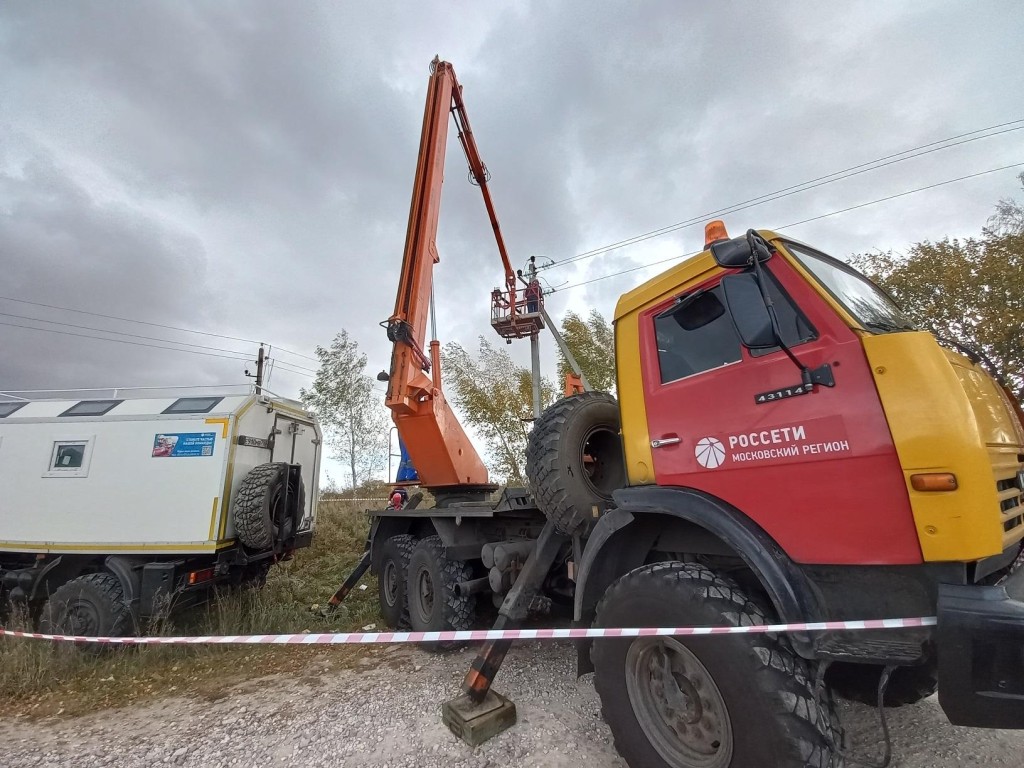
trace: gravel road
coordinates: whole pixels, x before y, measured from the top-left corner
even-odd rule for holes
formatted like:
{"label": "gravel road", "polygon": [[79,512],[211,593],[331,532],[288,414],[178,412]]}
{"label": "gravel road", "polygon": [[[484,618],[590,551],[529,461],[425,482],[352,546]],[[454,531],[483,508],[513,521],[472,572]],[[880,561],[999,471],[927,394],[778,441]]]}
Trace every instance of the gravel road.
{"label": "gravel road", "polygon": [[[439,703],[455,694],[473,654],[468,650],[437,656],[413,648],[395,647],[370,652],[350,669],[326,671],[322,662],[314,662],[298,678],[267,677],[241,685],[217,701],[169,698],[127,710],[102,712],[80,718],[30,722],[17,718],[0,719],[0,764],[5,768],[52,766],[138,768],[165,765],[205,767],[283,765],[366,768],[526,766],[576,766],[590,768],[620,768],[625,765],[615,754],[609,730],[600,719],[598,701],[590,676],[575,680],[575,650],[568,644],[527,644],[514,647],[494,687],[517,703],[519,724],[475,750],[456,740],[440,722]],[[934,697],[918,705],[890,712],[895,755],[892,765],[908,768],[940,768],[974,765],[1021,767],[1024,753],[1024,732],[970,730],[947,725]],[[860,751],[870,753],[879,748],[875,712],[865,706],[843,705],[842,716]]]}

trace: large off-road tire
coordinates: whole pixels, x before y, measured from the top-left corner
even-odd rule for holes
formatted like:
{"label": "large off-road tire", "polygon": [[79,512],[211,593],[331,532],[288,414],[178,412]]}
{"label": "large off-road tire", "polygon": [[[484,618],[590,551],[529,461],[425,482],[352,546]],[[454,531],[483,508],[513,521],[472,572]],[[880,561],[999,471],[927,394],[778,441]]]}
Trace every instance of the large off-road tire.
{"label": "large off-road tire", "polygon": [[[58,587],[49,598],[42,609],[39,622],[40,632],[48,634],[121,637],[134,633],[134,623],[130,607],[125,599],[121,583],[116,577],[108,573],[93,573],[78,577]],[[103,646],[94,645],[88,647],[95,652]]]}
{"label": "large off-road tire", "polygon": [[386,539],[381,545],[377,559],[375,570],[378,581],[378,593],[380,609],[385,624],[389,627],[397,629],[407,629],[409,625],[409,606],[406,593],[407,587],[407,573],[409,563],[418,541],[412,535],[398,535]]}
{"label": "large off-road tire", "polygon": [[[835,747],[842,745],[842,735],[828,696],[815,698],[813,675],[783,637],[760,634],[693,637],[648,637],[596,640],[591,654],[595,669],[595,684],[618,751],[632,768],[823,768],[843,765]],[[597,609],[596,626],[616,627],[758,625],[768,623],[764,612],[727,579],[700,564],[671,562],[643,566],[623,576],[609,588]]]}
{"label": "large off-road tire", "polygon": [[[288,479],[288,465],[284,463],[265,463],[250,470],[243,479],[232,503],[232,516],[236,536],[245,546],[258,551],[270,550],[276,542],[288,539],[294,533],[293,526],[298,523],[288,516],[284,503],[285,490]],[[300,477],[296,486],[291,488],[291,492],[299,494],[299,509],[305,509],[305,490]]]}
{"label": "large off-road tire", "polygon": [[[829,668],[824,679],[837,696],[876,707],[878,686],[884,666],[835,662]],[[932,663],[918,666],[899,667],[893,670],[885,691],[883,702],[886,707],[898,707],[916,703],[934,694],[938,687],[937,666]]]}
{"label": "large off-road tire", "polygon": [[601,392],[584,392],[559,400],[543,412],[529,435],[526,453],[526,470],[529,486],[539,507],[560,532],[570,536],[580,532],[595,520],[595,508],[599,515],[611,505],[613,491],[625,485],[625,466],[619,433],[620,423],[618,406],[611,395]]}
{"label": "large off-road tire", "polygon": [[[474,621],[476,602],[475,595],[461,596],[456,593],[455,587],[458,583],[471,580],[474,576],[467,562],[447,559],[440,536],[432,536],[420,540],[414,549],[408,566],[406,594],[408,599],[410,628],[414,631],[443,631],[471,629]],[[428,644],[428,648],[445,650],[459,646],[457,642],[441,642]]]}

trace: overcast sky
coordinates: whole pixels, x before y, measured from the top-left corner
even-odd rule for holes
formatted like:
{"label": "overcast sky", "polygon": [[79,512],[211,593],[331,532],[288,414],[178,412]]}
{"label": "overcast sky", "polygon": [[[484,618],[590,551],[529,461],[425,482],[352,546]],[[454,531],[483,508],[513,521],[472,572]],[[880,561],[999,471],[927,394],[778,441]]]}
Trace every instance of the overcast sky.
{"label": "overcast sky", "polygon": [[[430,59],[437,54],[455,64],[508,245],[518,266],[531,255],[558,260],[891,154],[1024,117],[1024,12],[1019,2],[801,3],[603,2],[525,3],[37,2],[0,5],[0,297],[0,389],[244,382],[241,361],[65,335],[103,335],[74,325],[205,345],[210,355],[256,352],[248,342],[190,334],[11,301],[16,299],[272,343],[306,356],[345,327],[369,356],[372,373],[386,366],[391,351],[379,323],[393,311]],[[798,226],[786,231],[837,256],[874,249],[901,249],[918,240],[977,234],[999,197],[1020,196],[1019,166]],[[465,161],[451,132],[436,277],[439,336],[474,347],[477,334],[489,335],[488,295],[502,271],[478,191],[466,182]],[[1015,130],[899,163],[725,216],[733,235],[752,227],[775,227],[953,178],[1024,162],[1024,130]],[[703,228],[699,224],[549,271],[551,314],[596,308],[610,318],[617,296],[667,265],[571,287],[577,283],[700,248]],[[280,367],[271,387],[293,397],[311,378]],[[315,367],[310,360],[282,352],[277,360],[294,367]],[[528,361],[525,341],[513,353]]]}

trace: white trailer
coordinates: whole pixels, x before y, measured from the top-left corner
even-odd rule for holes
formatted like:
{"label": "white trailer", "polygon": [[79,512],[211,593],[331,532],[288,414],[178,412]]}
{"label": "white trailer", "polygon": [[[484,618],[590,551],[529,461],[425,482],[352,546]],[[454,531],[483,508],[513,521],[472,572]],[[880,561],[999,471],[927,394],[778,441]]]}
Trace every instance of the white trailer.
{"label": "white trailer", "polygon": [[24,395],[0,397],[0,596],[3,606],[25,605],[43,630],[81,634],[128,634],[151,616],[204,599],[215,584],[261,583],[270,565],[311,544],[316,516],[321,434],[314,416],[300,403],[263,392],[225,388],[218,391],[116,390],[82,392],[60,399],[29,398]]}

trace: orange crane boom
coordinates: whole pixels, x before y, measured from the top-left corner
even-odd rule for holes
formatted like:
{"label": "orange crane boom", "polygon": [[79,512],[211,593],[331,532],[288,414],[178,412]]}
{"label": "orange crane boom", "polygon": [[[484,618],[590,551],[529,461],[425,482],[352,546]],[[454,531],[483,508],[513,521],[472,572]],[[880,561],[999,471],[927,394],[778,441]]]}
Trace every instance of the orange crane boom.
{"label": "orange crane boom", "polygon": [[429,352],[425,349],[428,314],[431,310],[434,265],[440,261],[436,241],[442,189],[449,115],[454,118],[469,166],[471,182],[480,187],[504,267],[507,289],[515,305],[515,279],[487,185],[489,174],[480,157],[467,116],[461,90],[452,65],[435,57],[431,67],[401,275],[394,312],[387,322],[388,339],[394,343],[386,403],[424,488],[482,485],[488,484],[487,470],[441,390],[440,342],[435,338],[429,342]]}

